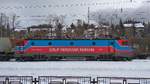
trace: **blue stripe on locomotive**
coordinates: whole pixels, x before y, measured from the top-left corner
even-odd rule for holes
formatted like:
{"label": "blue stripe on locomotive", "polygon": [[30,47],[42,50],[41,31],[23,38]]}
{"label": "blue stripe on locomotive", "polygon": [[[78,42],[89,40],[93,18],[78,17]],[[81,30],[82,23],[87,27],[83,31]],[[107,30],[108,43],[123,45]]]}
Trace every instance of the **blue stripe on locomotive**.
{"label": "blue stripe on locomotive", "polygon": [[[71,42],[73,42],[73,46],[79,46],[77,47],[82,46],[92,46],[94,45],[91,43],[95,42],[95,45],[94,46],[104,46],[102,47],[107,46],[113,46],[115,49],[120,50],[132,51],[132,48],[128,46],[124,46],[120,45],[119,44],[117,40],[28,40],[27,44],[24,46],[22,50],[25,50],[31,47],[32,46],[44,46],[42,47],[50,46],[54,46],[52,47],[57,46],[55,47],[62,46],[71,46],[70,43]],[[18,47],[17,45],[16,50],[20,50],[19,45]],[[51,42],[51,45],[48,44]],[[34,45],[31,44],[34,43]]]}

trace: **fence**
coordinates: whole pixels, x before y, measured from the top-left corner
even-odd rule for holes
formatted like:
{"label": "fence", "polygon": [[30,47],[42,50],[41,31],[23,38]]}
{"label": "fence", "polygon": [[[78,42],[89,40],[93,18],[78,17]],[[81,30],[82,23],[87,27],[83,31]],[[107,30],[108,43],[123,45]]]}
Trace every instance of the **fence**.
{"label": "fence", "polygon": [[150,78],[138,78],[124,77],[97,77],[97,84],[150,84]]}
{"label": "fence", "polygon": [[39,84],[90,84],[91,82],[91,77],[76,76],[75,76],[40,76],[39,78],[38,76]]}
{"label": "fence", "polygon": [[33,81],[33,77],[31,76],[0,76],[0,84],[32,84]]}
{"label": "fence", "polygon": [[97,79],[93,78],[95,79],[91,79],[91,77],[77,76],[39,76],[38,78],[34,78],[34,80],[32,76],[0,76],[0,84],[150,84],[150,78],[139,78],[123,77],[97,77]]}

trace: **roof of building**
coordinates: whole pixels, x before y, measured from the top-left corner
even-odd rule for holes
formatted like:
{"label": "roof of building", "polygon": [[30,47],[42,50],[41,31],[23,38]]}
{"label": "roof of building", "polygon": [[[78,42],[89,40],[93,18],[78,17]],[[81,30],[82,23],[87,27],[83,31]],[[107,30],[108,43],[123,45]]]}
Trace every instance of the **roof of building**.
{"label": "roof of building", "polygon": [[143,28],[145,26],[141,23],[136,23],[135,22],[134,27],[139,28]]}
{"label": "roof of building", "polygon": [[127,23],[122,25],[125,27],[132,27],[134,25],[131,23]]}
{"label": "roof of building", "polygon": [[131,23],[126,23],[122,25],[125,27],[133,27],[134,26],[136,28],[144,28],[144,25],[143,24],[139,22],[140,23],[133,23],[135,24]]}

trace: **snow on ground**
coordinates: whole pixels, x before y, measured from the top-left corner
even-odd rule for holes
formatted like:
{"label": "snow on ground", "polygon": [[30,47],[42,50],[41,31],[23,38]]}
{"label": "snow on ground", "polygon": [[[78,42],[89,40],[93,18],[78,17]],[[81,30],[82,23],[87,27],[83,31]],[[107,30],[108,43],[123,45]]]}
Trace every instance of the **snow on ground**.
{"label": "snow on ground", "polygon": [[54,62],[56,61],[50,62],[0,62],[0,75],[4,75],[11,76],[9,75],[22,76],[35,76],[33,77],[42,76],[92,76],[90,77],[104,76],[115,77],[113,76],[122,77],[150,77],[150,60],[135,60],[131,62],[117,62],[109,61],[111,62],[101,61],[64,61]]}

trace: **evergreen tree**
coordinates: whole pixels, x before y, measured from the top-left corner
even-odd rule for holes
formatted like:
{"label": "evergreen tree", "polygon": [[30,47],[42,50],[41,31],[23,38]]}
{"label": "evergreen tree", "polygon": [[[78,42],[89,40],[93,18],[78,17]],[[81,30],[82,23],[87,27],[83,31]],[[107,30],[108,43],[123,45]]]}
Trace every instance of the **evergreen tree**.
{"label": "evergreen tree", "polygon": [[120,29],[120,36],[125,36],[125,29],[121,18],[119,23]]}
{"label": "evergreen tree", "polygon": [[57,39],[62,39],[62,31],[63,25],[60,23],[58,23],[56,30],[56,35]]}

